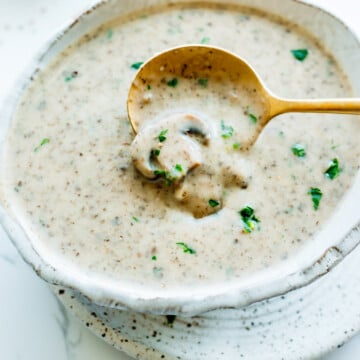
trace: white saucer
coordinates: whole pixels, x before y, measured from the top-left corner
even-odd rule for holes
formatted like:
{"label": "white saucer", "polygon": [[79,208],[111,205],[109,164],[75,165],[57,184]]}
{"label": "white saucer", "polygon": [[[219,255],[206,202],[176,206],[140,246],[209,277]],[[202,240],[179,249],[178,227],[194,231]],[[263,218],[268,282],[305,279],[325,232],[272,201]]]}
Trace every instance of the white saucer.
{"label": "white saucer", "polygon": [[329,273],[308,286],[277,297],[242,308],[213,311],[198,317],[188,318],[177,317],[172,324],[165,316],[146,315],[128,311],[112,310],[90,304],[84,305],[75,297],[59,288],[54,288],[64,304],[91,330],[110,344],[132,356],[139,359],[212,359],[306,359],[318,357],[342,345],[360,329],[360,274],[358,265],[360,261],[360,247],[358,247],[340,264]]}

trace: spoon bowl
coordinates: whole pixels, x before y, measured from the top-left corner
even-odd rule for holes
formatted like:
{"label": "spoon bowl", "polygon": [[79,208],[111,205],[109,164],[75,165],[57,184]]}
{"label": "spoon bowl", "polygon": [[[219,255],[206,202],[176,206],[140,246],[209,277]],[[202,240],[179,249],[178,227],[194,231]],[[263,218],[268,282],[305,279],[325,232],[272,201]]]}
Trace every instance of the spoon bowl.
{"label": "spoon bowl", "polygon": [[[244,60],[231,52],[217,47],[205,45],[186,45],[172,48],[158,54],[151,58],[141,66],[132,83],[128,95],[127,107],[130,124],[136,134],[148,118],[144,113],[145,104],[160,98],[163,90],[160,84],[165,82],[169,86],[174,86],[183,79],[192,79],[204,82],[211,78],[229,85],[238,84],[249,94],[256,97],[256,103],[259,104],[257,125],[249,141],[249,145],[255,142],[262,130],[271,119],[277,115],[289,112],[316,112],[337,113],[360,114],[360,99],[356,98],[328,99],[299,99],[295,100],[282,98],[274,94],[268,89],[254,69]],[[146,95],[151,88],[151,97]]]}

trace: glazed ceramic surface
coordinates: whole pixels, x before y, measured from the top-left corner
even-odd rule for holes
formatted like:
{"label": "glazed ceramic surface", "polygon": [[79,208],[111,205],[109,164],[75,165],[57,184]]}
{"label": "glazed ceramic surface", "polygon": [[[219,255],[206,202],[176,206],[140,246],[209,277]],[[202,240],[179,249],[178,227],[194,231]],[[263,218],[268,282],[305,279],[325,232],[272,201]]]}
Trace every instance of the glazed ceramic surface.
{"label": "glazed ceramic surface", "polygon": [[[330,274],[307,288],[235,312],[231,310],[224,313],[211,313],[207,316],[190,319],[176,319],[171,327],[166,318],[119,312],[115,313],[113,318],[121,333],[109,328],[109,317],[104,314],[105,310],[97,306],[83,306],[66,291],[59,296],[86,324],[102,338],[131,354],[143,358],[159,358],[171,348],[179,348],[172,356],[180,353],[185,358],[191,358],[192,353],[208,358],[218,358],[220,353],[247,355],[247,359],[264,358],[260,351],[249,354],[249,346],[265,350],[270,358],[314,358],[339,346],[357,331],[360,323],[358,310],[360,301],[359,291],[360,285],[356,266],[360,257],[358,249]],[[5,234],[0,232],[0,281],[3,295],[0,316],[3,324],[0,328],[2,355],[7,359],[52,359],[56,360],[75,359],[129,359],[126,355],[115,351],[93,338],[58,304],[46,287],[23,263],[6,238]],[[69,2],[54,3],[51,10],[39,1],[32,11],[23,11],[24,21],[8,19],[4,26],[8,39],[0,37],[3,67],[13,67],[19,70],[30,59],[28,48],[39,46],[47,38],[44,34],[56,24],[62,14],[64,20],[74,15],[74,5]],[[356,359],[360,350],[359,342],[356,338],[351,344],[326,357],[326,359]],[[13,73],[5,72],[0,96],[9,91],[6,84],[11,84]],[[231,333],[228,340],[217,336],[218,332],[213,330],[213,323]],[[21,50],[9,41],[17,36],[26,44]],[[356,25],[353,8],[349,8],[347,18]],[[333,8],[342,15],[346,7],[342,1],[341,6]],[[212,343],[206,342],[202,345],[204,334],[209,335]],[[17,61],[9,60],[8,54],[18,55]],[[52,19],[51,25],[44,20],[47,15]],[[235,335],[241,336],[241,341],[234,341]],[[210,324],[210,330],[201,327]],[[193,346],[194,339],[201,343]],[[25,18],[27,14],[32,14],[32,18]],[[25,27],[27,35],[22,35]],[[354,8],[357,4],[349,2]],[[284,327],[288,330],[284,335]],[[23,7],[29,6],[24,2]]]}
{"label": "glazed ceramic surface", "polygon": [[[357,271],[360,252],[358,247],[347,259],[329,274],[310,285],[281,296],[272,298],[240,309],[211,311],[200,316],[188,318],[146,315],[129,311],[121,311],[102,307],[92,304],[85,304],[58,288],[56,290],[65,304],[91,329],[111,344],[136,358],[145,359],[186,359],[190,360],[201,359],[306,359],[318,357],[329,351],[340,347],[359,329],[360,319],[360,276]],[[329,295],[333,301],[329,303]]]}

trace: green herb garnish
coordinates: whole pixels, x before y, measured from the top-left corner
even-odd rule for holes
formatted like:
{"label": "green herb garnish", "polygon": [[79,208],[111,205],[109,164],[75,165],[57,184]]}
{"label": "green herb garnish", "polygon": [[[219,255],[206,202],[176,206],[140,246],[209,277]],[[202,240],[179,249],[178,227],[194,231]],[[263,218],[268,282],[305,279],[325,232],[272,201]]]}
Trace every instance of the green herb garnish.
{"label": "green herb garnish", "polygon": [[244,231],[247,233],[251,233],[257,226],[258,228],[258,224],[260,221],[255,215],[254,209],[249,206],[247,206],[245,207],[239,211],[239,213],[243,222],[244,227]]}
{"label": "green herb garnish", "polygon": [[138,222],[140,221],[139,218],[135,217],[137,216],[132,216],[133,221]]}
{"label": "green herb garnish", "polygon": [[68,82],[72,80],[78,76],[78,71],[73,71],[69,74],[71,75],[68,75],[65,77],[65,81]]}
{"label": "green herb garnish", "polygon": [[221,128],[222,132],[221,136],[226,139],[230,138],[233,134],[234,132],[234,128],[231,126],[225,124],[223,120],[221,120]]}
{"label": "green herb garnish", "polygon": [[236,150],[240,149],[240,143],[238,142],[235,143],[234,142],[232,146],[234,150]]}
{"label": "green herb garnish", "polygon": [[295,50],[291,50],[291,52],[295,59],[296,59],[300,61],[306,60],[305,59],[308,55],[308,50],[306,49],[293,49]]}
{"label": "green herb garnish", "polygon": [[137,63],[133,63],[130,67],[133,69],[137,70],[142,66],[143,62],[135,62]]}
{"label": "green herb garnish", "polygon": [[297,143],[291,147],[291,149],[293,154],[298,157],[305,157],[306,155],[305,146],[301,144]]}
{"label": "green herb garnish", "polygon": [[165,184],[166,186],[170,186],[173,182],[174,181],[180,177],[176,175],[179,173],[183,172],[183,168],[180,164],[176,164],[171,172],[161,169],[157,169],[153,171],[154,175],[162,178],[165,180]]}
{"label": "green herb garnish", "polygon": [[206,78],[199,78],[198,80],[198,84],[202,86],[203,87],[207,87],[208,85],[208,79]]}
{"label": "green herb garnish", "polygon": [[41,148],[42,147],[46,144],[47,144],[51,141],[50,140],[49,138],[45,138],[40,142],[39,146],[38,146],[34,148],[34,152],[38,152]]}
{"label": "green herb garnish", "polygon": [[167,84],[169,87],[173,87],[175,88],[178,84],[178,79],[176,78],[174,78],[170,80],[167,82]]}
{"label": "green herb garnish", "polygon": [[252,113],[250,113],[248,114],[249,118],[253,124],[257,123],[258,119],[257,116],[256,116]]}
{"label": "green herb garnish", "polygon": [[210,42],[210,38],[208,37],[203,37],[201,40],[201,44],[208,44]]}
{"label": "green herb garnish", "polygon": [[157,170],[154,170],[154,175],[159,176],[166,176],[164,175],[168,172],[164,170],[155,169]]}
{"label": "green herb garnish", "polygon": [[154,261],[156,261],[157,260],[157,256],[155,255],[154,255],[150,258]]}
{"label": "green herb garnish", "polygon": [[167,177],[165,176],[169,173],[167,171],[163,170],[156,169],[155,171],[154,169],[154,175],[163,177]]}
{"label": "green herb garnish", "polygon": [[151,156],[156,157],[158,157],[160,154],[160,149],[154,149],[152,150],[151,151]]}
{"label": "green herb garnish", "polygon": [[327,170],[324,172],[325,176],[332,180],[336,178],[340,174],[341,170],[339,167],[339,164],[338,159],[334,158],[331,162]]}
{"label": "green herb garnish", "polygon": [[209,202],[209,205],[213,208],[219,205],[221,203],[218,201],[213,199],[209,199],[208,204]]}
{"label": "green herb garnish", "polygon": [[166,135],[168,132],[168,130],[166,129],[164,130],[162,130],[158,136],[158,138],[159,142],[163,142],[167,139]]}
{"label": "green herb garnish", "polygon": [[170,186],[175,179],[171,174],[170,172],[164,170],[156,169],[158,170],[154,170],[154,175],[163,178],[165,180],[165,184],[166,186]]}
{"label": "green herb garnish", "polygon": [[151,85],[149,84],[147,84],[147,90],[151,90]]}
{"label": "green herb garnish", "polygon": [[182,242],[177,242],[176,245],[180,246],[182,249],[184,253],[192,254],[196,254],[196,251],[188,246],[188,245]]}
{"label": "green herb garnish", "polygon": [[176,164],[175,166],[175,170],[179,172],[183,172],[183,169],[181,165],[180,164]]}
{"label": "green herb garnish", "polygon": [[310,190],[306,193],[309,195],[311,195],[313,204],[313,208],[316,210],[318,209],[320,202],[320,201],[322,197],[322,193],[320,189],[318,188],[310,188]]}

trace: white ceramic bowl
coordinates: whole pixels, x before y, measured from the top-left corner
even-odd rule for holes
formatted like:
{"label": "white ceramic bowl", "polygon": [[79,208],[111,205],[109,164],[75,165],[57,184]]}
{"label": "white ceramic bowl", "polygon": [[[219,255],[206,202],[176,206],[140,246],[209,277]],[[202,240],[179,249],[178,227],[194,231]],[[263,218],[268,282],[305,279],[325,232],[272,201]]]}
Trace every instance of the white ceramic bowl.
{"label": "white ceramic bowl", "polygon": [[[239,307],[286,292],[305,285],[326,273],[346,256],[360,241],[359,226],[360,174],[357,174],[355,182],[336,211],[314,241],[306,247],[297,256],[287,263],[268,271],[264,275],[226,284],[195,289],[189,292],[154,291],[150,288],[141,288],[109,280],[104,281],[77,270],[49,261],[50,256],[40,251],[38,246],[19,224],[11,212],[9,204],[3,199],[7,209],[0,207],[0,220],[4,228],[24,258],[42,278],[51,283],[60,285],[71,290],[74,295],[85,303],[94,303],[101,306],[132,310],[157,314],[180,314],[188,316],[219,308]],[[336,18],[320,9],[295,0],[229,0],[228,3],[240,4],[278,15],[305,28],[317,38],[335,57],[344,71],[348,75],[355,94],[360,94],[360,67],[357,66],[360,55],[360,46],[358,41],[347,27]],[[32,73],[41,70],[68,45],[93,28],[118,16],[153,5],[170,2],[165,0],[136,0],[120,1],[110,0],[104,2],[100,2],[62,30],[46,45],[41,53],[33,62],[13,93],[17,95],[10,98],[1,114],[1,141],[5,138],[8,125],[22,90],[28,83]],[[185,3],[190,1],[178,0]]]}

